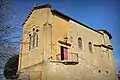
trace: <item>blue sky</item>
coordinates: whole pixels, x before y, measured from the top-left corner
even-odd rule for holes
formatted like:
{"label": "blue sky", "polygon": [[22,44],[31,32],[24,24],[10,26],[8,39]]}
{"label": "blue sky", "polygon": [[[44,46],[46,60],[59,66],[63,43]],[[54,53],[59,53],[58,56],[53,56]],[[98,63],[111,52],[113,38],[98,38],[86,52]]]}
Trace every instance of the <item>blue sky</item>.
{"label": "blue sky", "polygon": [[120,70],[120,52],[119,54],[120,46],[120,37],[119,33],[120,27],[120,0],[12,0],[12,6],[15,13],[16,20],[17,18],[19,22],[16,25],[16,26],[21,27],[21,25],[31,10],[34,5],[37,4],[39,5],[48,3],[52,5],[53,9],[56,9],[65,14],[91,27],[95,29],[105,29],[111,33],[112,37],[113,37],[111,41],[113,45],[114,51],[113,49],[114,55],[114,57],[117,71],[118,70]]}

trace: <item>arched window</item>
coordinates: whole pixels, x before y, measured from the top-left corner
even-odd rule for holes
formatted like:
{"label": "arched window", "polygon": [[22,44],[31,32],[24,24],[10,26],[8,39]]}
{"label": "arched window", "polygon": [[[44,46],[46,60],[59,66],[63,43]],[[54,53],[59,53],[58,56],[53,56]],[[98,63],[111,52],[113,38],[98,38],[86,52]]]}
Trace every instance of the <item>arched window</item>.
{"label": "arched window", "polygon": [[33,43],[32,48],[36,47],[35,46],[35,32],[33,35]]}
{"label": "arched window", "polygon": [[38,47],[38,33],[36,33],[36,47]]}
{"label": "arched window", "polygon": [[92,52],[92,43],[90,42],[88,43],[89,47],[89,51]]}
{"label": "arched window", "polygon": [[37,28],[36,33],[36,47],[38,47],[38,32],[39,30]]}
{"label": "arched window", "polygon": [[81,50],[82,48],[82,40],[79,36],[78,41],[78,46]]}
{"label": "arched window", "polygon": [[31,43],[32,37],[31,39],[31,34],[29,34],[29,52],[31,49]]}

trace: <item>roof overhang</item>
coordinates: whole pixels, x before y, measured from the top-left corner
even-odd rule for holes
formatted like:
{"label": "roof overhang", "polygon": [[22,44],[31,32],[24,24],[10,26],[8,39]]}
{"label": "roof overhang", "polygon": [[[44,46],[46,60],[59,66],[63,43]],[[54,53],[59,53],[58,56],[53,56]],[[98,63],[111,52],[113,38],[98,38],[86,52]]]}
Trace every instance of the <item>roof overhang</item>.
{"label": "roof overhang", "polygon": [[109,36],[109,39],[112,39],[112,37],[110,33],[106,30],[101,29],[96,31],[102,31]]}

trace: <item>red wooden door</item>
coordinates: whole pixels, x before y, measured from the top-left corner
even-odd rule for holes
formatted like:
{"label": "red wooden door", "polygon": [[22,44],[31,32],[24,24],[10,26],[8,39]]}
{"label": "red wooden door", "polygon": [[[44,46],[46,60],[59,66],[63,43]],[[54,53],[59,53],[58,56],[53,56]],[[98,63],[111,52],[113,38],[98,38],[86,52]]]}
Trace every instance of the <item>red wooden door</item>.
{"label": "red wooden door", "polygon": [[64,56],[64,60],[68,60],[68,48],[63,48]]}

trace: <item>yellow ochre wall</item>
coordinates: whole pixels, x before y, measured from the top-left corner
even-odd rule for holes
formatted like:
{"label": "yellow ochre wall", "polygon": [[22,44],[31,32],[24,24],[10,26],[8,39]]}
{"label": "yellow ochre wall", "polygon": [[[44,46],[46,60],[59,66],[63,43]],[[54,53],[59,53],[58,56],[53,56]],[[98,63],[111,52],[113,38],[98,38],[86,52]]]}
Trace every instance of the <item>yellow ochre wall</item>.
{"label": "yellow ochre wall", "polygon": [[[41,9],[36,9],[32,11],[30,16],[29,17],[26,21],[24,25],[23,26],[23,30],[21,44],[19,58],[19,62],[18,71],[21,75],[20,74],[20,78],[22,78],[26,80],[27,79],[23,77],[27,77],[29,80],[29,78],[33,79],[31,78],[36,76],[33,75],[37,75],[37,78],[34,79],[37,80],[38,77],[38,80],[43,79],[45,80],[44,77],[45,79],[44,74],[45,74],[44,71],[45,68],[44,63],[45,58],[44,54],[46,51],[46,43],[50,41],[44,42],[47,40],[46,37],[47,36],[45,32],[46,32],[46,27],[47,25],[50,21],[48,15],[52,15],[50,13],[50,8],[43,8]],[[35,28],[35,32],[37,28],[39,30],[38,35],[39,35],[38,39],[39,37],[38,42],[38,47],[34,47],[36,48],[32,49],[29,51],[29,34],[33,35],[33,28]]]}
{"label": "yellow ochre wall", "polygon": [[64,19],[61,18],[61,17],[54,15],[53,14],[52,21],[52,51],[53,59],[56,59],[56,55],[59,54],[60,54],[60,48],[59,50],[60,46],[58,44],[59,39],[60,40],[64,40],[62,39],[66,36],[68,36],[68,40],[70,36],[69,37],[70,33],[69,30],[70,32],[70,26],[69,22],[68,22]]}
{"label": "yellow ochre wall", "polygon": [[[52,20],[52,46],[53,62],[49,62],[47,66],[49,66],[47,70],[47,79],[50,80],[116,80],[117,78],[115,71],[114,63],[113,59],[113,55],[112,54],[111,50],[109,50],[111,53],[109,54],[110,58],[109,56],[108,58],[108,53],[103,52],[103,48],[102,47],[98,47],[92,46],[93,52],[89,52],[88,43],[89,41],[92,42],[92,45],[96,44],[97,45],[103,44],[103,35],[99,33],[85,27],[84,26],[77,23],[71,20],[68,21],[63,18],[62,17],[57,15],[53,15]],[[56,59],[56,55],[59,54],[60,54],[60,46],[58,42],[58,40],[62,40],[63,39],[66,34],[68,37],[68,42],[72,44],[73,45],[69,48],[69,52],[78,53],[78,61],[79,63],[75,65],[66,65],[62,63],[55,61]],[[80,37],[82,38],[82,42],[83,48],[81,51],[78,47],[78,37]],[[110,40],[108,41],[109,42],[110,42]],[[100,69],[100,73],[99,71]],[[107,72],[108,70],[108,74]]]}

